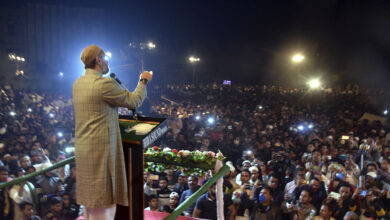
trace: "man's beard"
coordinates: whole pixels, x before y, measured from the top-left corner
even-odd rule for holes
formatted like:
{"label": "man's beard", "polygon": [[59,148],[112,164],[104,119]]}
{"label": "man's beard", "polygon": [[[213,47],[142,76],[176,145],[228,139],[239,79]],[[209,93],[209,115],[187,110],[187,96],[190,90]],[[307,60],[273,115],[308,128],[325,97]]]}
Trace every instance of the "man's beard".
{"label": "man's beard", "polygon": [[106,66],[105,70],[106,69],[103,74],[107,74],[109,72],[109,68],[107,64]]}
{"label": "man's beard", "polygon": [[106,65],[103,65],[102,72],[103,75],[107,74],[109,71],[109,69],[108,64],[104,64]]}

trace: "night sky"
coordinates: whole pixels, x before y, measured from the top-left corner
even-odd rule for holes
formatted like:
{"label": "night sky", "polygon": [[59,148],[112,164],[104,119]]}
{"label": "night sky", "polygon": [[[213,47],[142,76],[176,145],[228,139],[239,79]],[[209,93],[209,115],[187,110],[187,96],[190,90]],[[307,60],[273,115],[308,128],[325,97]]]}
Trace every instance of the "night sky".
{"label": "night sky", "polygon": [[[105,25],[107,32],[107,41],[111,48],[123,49],[132,41],[154,41],[157,46],[156,50],[145,55],[145,67],[161,75],[161,80],[191,80],[192,67],[187,60],[191,54],[201,57],[201,61],[196,68],[197,80],[217,80],[230,79],[234,82],[264,82],[278,84],[303,84],[308,77],[320,77],[330,84],[335,83],[357,82],[362,85],[377,86],[386,86],[389,80],[390,36],[390,1],[382,0],[363,1],[357,0],[297,0],[293,1],[263,0],[224,1],[216,0],[201,1],[174,0],[98,1],[73,1],[73,5],[77,6],[101,8],[105,10],[105,15],[96,15],[106,17],[106,24],[95,25]],[[295,52],[301,52],[305,57],[305,61],[298,65],[293,65],[290,59]]]}
{"label": "night sky", "polygon": [[[121,24],[114,32],[122,31],[121,42],[126,43],[130,39],[149,39],[155,41],[159,49],[149,57],[149,64],[166,71],[172,71],[172,75],[188,74],[192,71],[185,58],[190,54],[197,54],[201,59],[198,70],[204,80],[211,75],[219,79],[227,78],[240,81],[265,81],[278,84],[289,82],[296,73],[305,77],[320,76],[330,82],[339,82],[358,81],[362,84],[372,85],[388,80],[390,51],[390,1],[359,1],[355,0],[345,1],[330,0],[322,1],[164,1],[154,1],[132,1],[131,4],[117,3],[113,7],[114,20]],[[290,63],[290,56],[296,52],[302,52],[306,58],[305,63],[298,67]]]}

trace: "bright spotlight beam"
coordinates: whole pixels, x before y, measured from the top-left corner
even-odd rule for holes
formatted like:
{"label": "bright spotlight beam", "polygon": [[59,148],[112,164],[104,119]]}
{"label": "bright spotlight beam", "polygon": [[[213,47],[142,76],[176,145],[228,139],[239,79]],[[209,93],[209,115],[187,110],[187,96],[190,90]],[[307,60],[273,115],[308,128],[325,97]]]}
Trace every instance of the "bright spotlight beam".
{"label": "bright spotlight beam", "polygon": [[302,62],[305,58],[303,55],[299,54],[295,54],[292,58],[292,62],[297,63],[298,63]]}
{"label": "bright spotlight beam", "polygon": [[187,59],[192,63],[199,62],[200,60],[200,58],[198,57],[191,56]]}
{"label": "bright spotlight beam", "polygon": [[148,42],[148,44],[147,45],[150,50],[156,48],[156,45],[152,42]]}
{"label": "bright spotlight beam", "polygon": [[321,85],[321,83],[319,79],[311,79],[313,80],[309,80],[307,83],[311,89],[316,89],[320,87]]}

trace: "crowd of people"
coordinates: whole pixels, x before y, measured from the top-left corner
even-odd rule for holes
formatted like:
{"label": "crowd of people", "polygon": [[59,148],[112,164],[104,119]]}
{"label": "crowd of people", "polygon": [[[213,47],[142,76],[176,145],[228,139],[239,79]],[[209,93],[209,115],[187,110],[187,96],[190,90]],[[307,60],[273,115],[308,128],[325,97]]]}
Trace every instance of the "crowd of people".
{"label": "crowd of people", "polygon": [[[382,101],[385,100],[386,92],[379,90],[362,91],[358,86],[351,86],[318,90],[299,88],[292,89],[273,86],[223,86],[215,83],[204,85],[186,85],[155,88],[154,93],[161,96],[164,102],[151,100],[152,115],[168,118],[171,130],[157,143],[161,147],[190,150],[213,151],[221,150],[226,157],[231,170],[224,178],[224,203],[226,219],[389,219],[390,182],[389,153],[390,139],[389,128]],[[149,210],[171,211],[197,190],[208,177],[200,176],[188,176],[179,170],[162,173],[145,172],[145,194]],[[188,209],[182,215],[211,219],[216,219],[215,185]]]}
{"label": "crowd of people", "polygon": [[[149,116],[168,118],[170,130],[155,145],[180,150],[220,151],[227,157],[226,161],[231,170],[224,178],[224,207],[226,219],[389,219],[390,179],[389,155],[390,133],[387,117],[382,116],[384,107],[379,107],[386,94],[379,90],[364,91],[356,86],[351,86],[313,91],[303,88],[290,88],[271,86],[233,86],[212,83],[199,85],[187,84],[150,87],[148,93]],[[0,103],[0,183],[43,169],[72,155],[74,124],[71,96],[50,93],[14,90],[9,84],[1,88]],[[83,208],[75,203],[75,167],[73,163],[12,187],[0,189],[0,219],[77,219],[83,212]],[[146,210],[170,212],[195,192],[210,177],[186,174],[180,170],[168,170],[164,172],[145,172],[144,193]],[[181,215],[216,220],[215,185],[214,185]],[[373,113],[368,117],[364,117],[365,113]]]}
{"label": "crowd of people", "polygon": [[[55,94],[47,92],[37,92],[14,90],[11,85],[7,84],[0,88],[0,168],[0,183],[50,167],[54,163],[61,161],[72,155],[74,148],[73,135],[74,125],[72,101],[69,96]],[[43,175],[9,187],[0,189],[0,219],[76,219],[82,210],[76,203],[75,186],[75,164],[69,164],[51,172],[47,172]]]}

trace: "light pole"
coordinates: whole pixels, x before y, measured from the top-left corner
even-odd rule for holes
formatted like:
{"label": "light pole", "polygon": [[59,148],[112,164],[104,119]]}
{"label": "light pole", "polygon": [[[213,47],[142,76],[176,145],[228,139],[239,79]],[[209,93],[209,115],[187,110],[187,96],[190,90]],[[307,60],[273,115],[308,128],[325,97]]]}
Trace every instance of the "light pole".
{"label": "light pole", "polygon": [[25,58],[20,56],[15,55],[14,53],[9,53],[11,54],[8,54],[10,60],[16,63],[16,74],[17,76],[22,75],[24,75],[24,71],[23,70],[19,70],[19,67],[20,63],[24,63],[25,62]]}
{"label": "light pole", "polygon": [[196,63],[200,62],[200,58],[198,57],[192,56],[191,55],[188,59],[191,64],[192,64],[193,68],[193,72],[192,76],[193,74],[192,79],[193,83],[195,83],[195,77]]}

